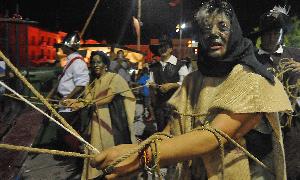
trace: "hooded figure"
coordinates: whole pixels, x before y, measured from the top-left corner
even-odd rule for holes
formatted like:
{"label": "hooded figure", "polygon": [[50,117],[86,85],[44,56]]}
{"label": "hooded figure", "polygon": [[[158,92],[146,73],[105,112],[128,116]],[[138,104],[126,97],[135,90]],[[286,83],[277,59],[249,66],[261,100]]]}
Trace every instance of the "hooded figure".
{"label": "hooded figure", "polygon": [[284,113],[280,114],[280,120],[283,126],[285,126],[284,131],[284,140],[287,163],[287,170],[288,178],[295,179],[300,176],[300,171],[298,167],[300,166],[300,144],[299,146],[300,139],[299,135],[300,129],[300,115],[299,117],[300,108],[296,98],[300,96],[300,87],[299,83],[300,75],[300,48],[288,47],[284,45],[283,40],[286,33],[288,33],[291,28],[291,21],[289,15],[288,17],[289,8],[285,7],[276,6],[271,10],[263,14],[260,18],[260,29],[259,34],[261,37],[261,45],[256,54],[259,61],[278,77],[284,85],[286,89],[294,111],[293,115]]}
{"label": "hooded figure", "polygon": [[[243,37],[240,26],[231,5],[225,1],[213,0],[203,4],[196,14],[195,19],[199,34],[199,43],[198,70],[187,76],[182,86],[173,96],[168,103],[175,108],[179,115],[175,115],[169,125],[173,135],[180,135],[200,126],[213,124],[214,119],[222,112],[227,111],[237,114],[254,113],[261,114],[260,121],[257,126],[261,127],[266,123],[273,130],[273,136],[267,139],[267,144],[270,144],[271,150],[261,153],[260,160],[269,164],[276,163],[275,169],[276,175],[275,177],[254,162],[249,163],[248,158],[235,147],[229,144],[225,145],[225,179],[254,179],[258,178],[271,179],[285,179],[285,164],[284,160],[280,127],[278,121],[277,112],[282,111],[290,111],[291,107],[286,95],[280,82],[256,59],[251,41]],[[201,156],[201,159],[194,159],[191,167],[188,162],[176,167],[181,174],[179,179],[202,179],[204,169],[200,166],[203,160],[208,179],[221,178],[219,150]],[[235,140],[246,147],[245,136],[241,136]],[[193,117],[182,116],[180,114],[198,114]],[[277,156],[272,160],[274,150]],[[247,135],[252,130],[250,128],[245,135]],[[260,141],[264,139],[256,139],[256,141]],[[275,93],[270,96],[270,92]]]}
{"label": "hooded figure", "polygon": [[[140,156],[140,158],[146,157],[145,165],[156,165],[156,159],[150,159],[151,163],[148,163],[148,153],[152,153],[149,158],[159,155],[160,168],[178,162],[174,173],[171,169],[169,179],[195,179],[200,180],[205,178],[211,180],[223,179],[238,180],[261,179],[273,179],[282,180],[286,179],[284,154],[280,126],[278,118],[278,112],[293,110],[281,83],[258,62],[253,53],[251,41],[243,37],[239,24],[231,5],[225,1],[217,0],[210,0],[202,5],[195,15],[196,24],[199,28],[199,70],[191,73],[184,80],[181,87],[176,91],[168,102],[173,111],[164,132],[169,133],[175,137],[157,142],[156,153],[146,148],[144,152],[147,156]],[[230,143],[227,138],[216,138],[213,130],[200,130],[189,132],[197,128],[210,128],[222,131],[241,145],[246,148],[245,135],[262,121],[262,117],[266,117],[266,122],[272,127],[271,151],[262,157],[261,161],[267,164],[273,174],[254,163],[249,164],[248,156],[234,144]],[[94,166],[105,167],[116,157],[120,157],[124,153],[138,145],[126,146],[122,145],[109,150],[96,157]],[[141,167],[138,160],[130,158],[110,173],[120,176],[133,172]],[[224,143],[224,151],[220,152],[219,147],[220,142]],[[146,171],[150,168],[145,166]]]}

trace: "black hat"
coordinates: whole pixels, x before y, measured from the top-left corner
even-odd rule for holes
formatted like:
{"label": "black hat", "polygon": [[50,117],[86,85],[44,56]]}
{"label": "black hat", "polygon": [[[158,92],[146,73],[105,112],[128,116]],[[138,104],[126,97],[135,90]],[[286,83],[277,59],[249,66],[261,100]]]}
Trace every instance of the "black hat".
{"label": "black hat", "polygon": [[165,34],[163,34],[159,39],[159,44],[155,45],[150,45],[150,50],[154,55],[159,56],[160,56],[159,52],[157,51],[162,47],[166,47],[173,48],[173,46],[172,39],[171,39]]}
{"label": "black hat", "polygon": [[260,36],[263,34],[262,33],[270,31],[275,29],[279,29],[282,28],[284,33],[286,33],[290,31],[292,25],[291,20],[288,14],[289,10],[290,10],[290,6],[288,7],[284,6],[284,7],[279,6],[275,6],[273,9],[268,12],[267,12],[260,16],[259,23],[259,31],[251,32],[249,36],[252,37],[256,36]]}

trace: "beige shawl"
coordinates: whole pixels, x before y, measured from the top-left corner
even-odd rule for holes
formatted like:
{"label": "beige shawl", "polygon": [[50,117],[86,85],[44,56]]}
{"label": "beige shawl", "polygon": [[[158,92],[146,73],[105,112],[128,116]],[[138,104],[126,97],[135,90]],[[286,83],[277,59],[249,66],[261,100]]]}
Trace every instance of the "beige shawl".
{"label": "beige shawl", "polygon": [[[188,76],[182,86],[172,97],[169,101],[180,113],[189,114],[200,114],[196,119],[186,116],[181,116],[177,119],[174,118],[171,122],[171,134],[178,135],[189,131],[194,128],[211,122],[220,110],[225,110],[236,113],[253,113],[260,112],[265,113],[273,130],[273,152],[274,156],[273,161],[276,174],[276,179],[281,180],[286,179],[284,153],[282,143],[282,139],[279,121],[278,122],[277,112],[288,111],[292,110],[290,103],[281,83],[276,79],[275,85],[271,85],[268,81],[258,74],[252,73],[250,69],[241,65],[236,65],[232,71],[228,76],[223,78],[209,77],[204,77],[198,100],[195,109],[191,107],[190,96],[189,92],[194,88],[193,85],[199,76],[198,71],[194,72]],[[248,160],[245,154],[237,148],[227,144],[225,147],[225,180],[250,180],[250,173]],[[220,179],[220,166],[219,151],[217,150],[202,158],[209,178],[211,180]],[[182,163],[177,166],[179,174],[178,179],[190,179],[190,173],[202,175],[198,168],[189,166],[197,166],[197,162],[195,159],[192,163]],[[245,145],[244,140],[240,138],[241,145]]]}
{"label": "beige shawl", "polygon": [[[120,76],[117,74],[108,72],[98,79],[95,80],[94,84],[87,89],[86,93],[86,100],[92,100],[97,99],[101,96],[105,96],[105,94],[109,87],[113,94],[123,92],[119,94],[126,98],[124,98],[124,103],[126,111],[129,128],[131,135],[131,139],[133,143],[136,141],[134,134],[133,124],[135,111],[135,97],[129,87],[126,81]],[[107,104],[103,105],[97,106],[96,113],[93,114],[93,117],[89,126],[89,130],[91,138],[91,142],[90,143],[100,151],[104,150],[115,145],[113,136],[112,132],[112,128],[110,114],[109,109]],[[93,168],[89,165],[89,161],[90,160],[86,159],[84,165],[82,176],[82,180],[96,178],[100,173],[97,169]]]}

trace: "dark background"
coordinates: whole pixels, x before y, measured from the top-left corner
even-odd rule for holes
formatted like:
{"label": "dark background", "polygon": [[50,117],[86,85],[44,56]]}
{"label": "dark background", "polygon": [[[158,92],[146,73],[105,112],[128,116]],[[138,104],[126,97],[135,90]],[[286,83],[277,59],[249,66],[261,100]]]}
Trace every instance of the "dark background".
{"label": "dark background", "polygon": [[[96,1],[97,0],[53,0],[49,1],[43,0],[0,0],[0,13],[5,14],[5,9],[9,11],[10,16],[15,12],[17,1],[19,4],[20,13],[24,19],[28,19],[38,21],[40,27],[53,31],[63,31],[68,32],[76,30],[80,31],[83,27]],[[98,40],[106,40],[110,42],[118,43],[122,44],[135,43],[136,38],[132,24],[132,15],[136,15],[136,0],[100,0],[100,3],[86,31],[84,38],[92,38]],[[202,1],[198,0],[182,0],[182,8],[180,3],[175,7],[171,7],[168,3],[172,0],[142,0],[142,43],[148,43],[150,38],[155,38],[159,37],[161,33],[167,33],[174,38],[178,38],[179,34],[175,32],[175,26],[180,22],[181,16],[184,23],[192,20],[193,15]],[[263,13],[270,10],[277,4],[283,4],[283,0],[229,0],[235,10],[244,33],[247,34],[252,31],[255,26],[257,28],[259,16]],[[290,16],[300,15],[300,0],[289,0],[291,7]],[[192,37],[192,32],[190,27],[183,31],[183,37]]]}

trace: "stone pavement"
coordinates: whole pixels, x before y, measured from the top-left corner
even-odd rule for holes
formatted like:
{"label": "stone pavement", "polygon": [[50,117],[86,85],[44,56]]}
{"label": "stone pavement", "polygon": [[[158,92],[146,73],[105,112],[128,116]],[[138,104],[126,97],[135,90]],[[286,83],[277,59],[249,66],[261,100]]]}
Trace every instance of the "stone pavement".
{"label": "stone pavement", "polygon": [[[14,124],[2,138],[0,143],[7,144],[17,145],[30,147],[33,143],[38,133],[42,123],[42,116],[39,112],[32,110],[25,110],[24,114],[23,114],[16,119]],[[19,172],[23,162],[26,158],[27,154],[26,152],[22,152],[10,151],[4,149],[0,149],[0,180],[6,180],[15,179]],[[1,123],[0,124],[1,127],[5,122]]]}
{"label": "stone pavement", "polygon": [[20,179],[29,180],[80,180],[81,174],[81,168],[76,168],[78,161],[74,158],[67,157],[66,159],[57,160],[57,159],[53,157],[53,155],[44,154],[40,154],[36,156],[34,155],[29,155],[25,161],[22,168],[20,176]]}

